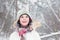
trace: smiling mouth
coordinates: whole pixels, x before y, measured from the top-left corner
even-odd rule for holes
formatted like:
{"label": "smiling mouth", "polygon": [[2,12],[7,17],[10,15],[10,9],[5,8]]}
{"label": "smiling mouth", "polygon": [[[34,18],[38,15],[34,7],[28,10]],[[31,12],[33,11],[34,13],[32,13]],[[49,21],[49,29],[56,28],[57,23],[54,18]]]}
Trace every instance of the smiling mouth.
{"label": "smiling mouth", "polygon": [[24,23],[26,23],[26,21],[21,21]]}

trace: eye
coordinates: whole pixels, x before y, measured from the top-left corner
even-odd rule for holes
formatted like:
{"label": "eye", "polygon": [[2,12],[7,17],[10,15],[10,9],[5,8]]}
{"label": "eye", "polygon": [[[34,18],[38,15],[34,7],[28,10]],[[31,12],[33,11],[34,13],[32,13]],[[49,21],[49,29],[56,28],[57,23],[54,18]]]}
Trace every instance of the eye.
{"label": "eye", "polygon": [[27,15],[26,18],[29,18]]}
{"label": "eye", "polygon": [[23,16],[19,17],[22,18],[23,18]]}

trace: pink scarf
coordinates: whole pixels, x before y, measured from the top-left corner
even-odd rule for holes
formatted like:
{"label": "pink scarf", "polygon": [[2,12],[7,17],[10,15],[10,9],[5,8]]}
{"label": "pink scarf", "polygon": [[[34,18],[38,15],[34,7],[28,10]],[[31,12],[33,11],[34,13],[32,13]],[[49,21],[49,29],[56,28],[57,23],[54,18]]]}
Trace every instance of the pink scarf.
{"label": "pink scarf", "polygon": [[19,35],[20,37],[21,35],[21,40],[24,40],[24,36],[22,36],[28,32],[30,32],[34,29],[30,30],[30,28],[22,28],[18,31]]}
{"label": "pink scarf", "polygon": [[25,40],[23,35],[27,32],[27,29],[23,28],[18,32],[19,34],[20,37],[21,35],[21,40]]}

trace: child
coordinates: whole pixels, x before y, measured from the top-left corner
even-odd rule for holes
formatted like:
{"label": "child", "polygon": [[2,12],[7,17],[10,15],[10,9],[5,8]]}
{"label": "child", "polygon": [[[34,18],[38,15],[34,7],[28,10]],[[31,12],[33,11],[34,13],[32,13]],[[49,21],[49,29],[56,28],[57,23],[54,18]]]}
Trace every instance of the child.
{"label": "child", "polygon": [[[34,24],[31,18],[26,12],[21,14],[21,15],[19,16],[19,19],[14,23],[14,26],[16,26],[17,31],[15,31],[10,35],[10,40],[41,40],[39,35],[38,32],[35,31],[35,29],[36,27],[35,26],[37,26],[37,23],[35,24],[35,26],[33,25]],[[17,25],[17,26],[16,25]],[[34,27],[33,26],[34,26]],[[35,28],[34,28],[35,27]]]}

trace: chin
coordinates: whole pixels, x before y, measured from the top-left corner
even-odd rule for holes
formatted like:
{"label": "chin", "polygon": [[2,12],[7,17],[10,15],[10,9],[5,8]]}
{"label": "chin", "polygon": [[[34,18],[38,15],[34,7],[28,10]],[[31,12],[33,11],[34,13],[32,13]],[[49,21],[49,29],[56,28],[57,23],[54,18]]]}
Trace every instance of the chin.
{"label": "chin", "polygon": [[22,26],[26,26],[28,25],[24,25]]}
{"label": "chin", "polygon": [[24,23],[26,24],[23,23],[23,26],[27,26],[29,24]]}

